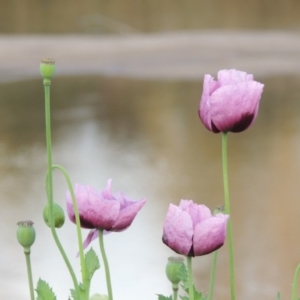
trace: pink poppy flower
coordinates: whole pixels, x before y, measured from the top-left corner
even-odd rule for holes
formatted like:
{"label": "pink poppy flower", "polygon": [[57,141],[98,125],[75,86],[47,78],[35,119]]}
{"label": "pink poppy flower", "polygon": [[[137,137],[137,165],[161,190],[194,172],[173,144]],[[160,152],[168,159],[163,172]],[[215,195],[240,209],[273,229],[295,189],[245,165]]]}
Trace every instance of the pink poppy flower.
{"label": "pink poppy flower", "polygon": [[203,92],[198,112],[202,122],[207,129],[215,133],[224,132],[240,132],[246,130],[255,120],[258,113],[259,103],[264,85],[253,80],[253,75],[237,70],[232,69],[230,70],[222,70],[218,72],[218,79],[216,82],[211,75],[205,75],[203,87]]}
{"label": "pink poppy flower", "polygon": [[[111,179],[108,180],[106,188],[102,191],[96,191],[91,187],[77,184],[75,188],[75,195],[77,202],[81,224],[81,227],[92,229],[84,243],[85,247],[98,236],[98,228],[108,232],[116,231],[115,232],[126,230],[130,226],[139,210],[143,207],[146,201],[144,198],[138,201],[132,201],[123,194],[119,192],[115,194],[111,194]],[[76,223],[75,218],[71,196],[69,190],[66,195],[67,201],[67,212],[71,221]]]}
{"label": "pink poppy flower", "polygon": [[223,245],[225,240],[227,223],[229,216],[221,213],[214,215],[212,215],[210,210],[204,205],[199,205],[190,200],[181,200],[179,206],[177,206],[170,204],[164,224],[163,231],[163,241],[166,245],[179,254],[187,256],[199,256],[208,254],[218,249]]}

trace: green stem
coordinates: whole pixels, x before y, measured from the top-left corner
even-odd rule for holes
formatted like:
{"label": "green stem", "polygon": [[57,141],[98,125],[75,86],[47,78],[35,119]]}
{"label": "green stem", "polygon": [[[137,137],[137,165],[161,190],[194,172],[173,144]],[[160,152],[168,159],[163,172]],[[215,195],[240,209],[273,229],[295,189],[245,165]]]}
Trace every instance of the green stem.
{"label": "green stem", "polygon": [[299,264],[296,269],[295,272],[293,281],[292,292],[292,298],[290,299],[294,300],[297,300],[297,290],[299,278],[300,268],[300,264]]}
{"label": "green stem", "polygon": [[215,251],[213,254],[213,260],[211,274],[210,280],[210,284],[208,298],[207,300],[211,300],[213,299],[213,295],[215,282],[216,266],[217,261],[218,251]]}
{"label": "green stem", "polygon": [[177,300],[178,296],[178,284],[173,284],[172,289],[173,287],[173,300]]}
{"label": "green stem", "polygon": [[44,82],[45,100],[45,112],[46,134],[47,154],[48,170],[47,183],[47,187],[46,187],[48,199],[50,215],[50,220],[51,230],[53,237],[60,252],[64,260],[72,278],[75,290],[79,297],[79,288],[75,274],[57,235],[54,224],[53,205],[53,185],[52,162],[52,154],[51,131],[51,127],[50,104],[50,87],[51,81],[44,79],[43,84]]}
{"label": "green stem", "polygon": [[33,300],[34,300],[34,292],[32,276],[31,266],[30,255],[30,250],[25,250],[24,252],[25,254],[27,270],[28,278],[30,293],[30,299]]}
{"label": "green stem", "polygon": [[108,294],[108,298],[109,300],[113,300],[112,288],[111,283],[110,275],[109,266],[105,251],[104,247],[103,236],[103,230],[99,229],[98,231],[99,237],[99,241],[100,249],[103,260],[105,272],[106,278],[107,288]]}
{"label": "green stem", "polygon": [[53,169],[59,169],[63,174],[67,183],[69,191],[70,191],[75,216],[77,233],[79,252],[80,256],[81,268],[82,278],[82,282],[86,282],[87,279],[85,262],[84,255],[82,237],[80,220],[78,207],[73,187],[68,173],[65,168],[59,165],[53,165]]}
{"label": "green stem", "polygon": [[[230,204],[229,193],[228,174],[227,153],[227,133],[223,131],[222,136],[222,152],[223,174],[224,193],[225,203],[225,213],[229,215],[230,215]],[[233,242],[232,223],[231,219],[232,221],[231,215],[228,221],[227,230],[227,231],[229,243],[229,254],[230,274],[230,278],[231,296],[231,300],[235,300],[235,285],[234,264],[234,259]]]}
{"label": "green stem", "polygon": [[194,290],[193,283],[192,266],[192,258],[191,256],[187,256],[187,269],[188,273],[189,289],[189,300],[194,300]]}

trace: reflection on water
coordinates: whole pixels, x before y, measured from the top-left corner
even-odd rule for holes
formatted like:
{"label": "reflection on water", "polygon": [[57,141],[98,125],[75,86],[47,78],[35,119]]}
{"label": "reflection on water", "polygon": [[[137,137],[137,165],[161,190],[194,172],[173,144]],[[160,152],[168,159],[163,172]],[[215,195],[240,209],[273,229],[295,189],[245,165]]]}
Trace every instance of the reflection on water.
{"label": "reflection on water", "polygon": [[[161,243],[162,225],[170,201],[177,204],[182,198],[204,203],[212,209],[223,202],[220,153],[221,136],[208,132],[198,120],[197,108],[201,90],[201,82],[169,82],[139,81],[93,77],[77,78],[54,78],[52,90],[54,162],[67,167],[74,182],[91,185],[98,189],[105,188],[107,178],[113,178],[113,191],[121,190],[134,199],[146,197],[148,202],[127,231],[106,236],[106,246],[110,262],[116,299],[139,299],[141,294],[145,300],[155,299],[157,293],[171,294],[163,271],[168,257],[174,253]],[[295,267],[300,260],[300,244],[295,237],[299,235],[300,228],[298,222],[300,209],[298,183],[300,176],[300,120],[298,116],[300,111],[300,78],[275,78],[262,81],[266,84],[258,119],[254,126],[243,134],[229,134],[229,148],[230,178],[235,249],[238,298],[247,300],[255,298],[274,299],[277,291],[282,291],[282,299],[290,296],[292,278]],[[15,236],[16,222],[25,219],[31,219],[36,223],[37,241],[32,250],[33,270],[35,283],[40,276],[50,282],[60,299],[67,299],[71,281],[51,237],[49,229],[43,224],[41,212],[45,203],[44,178],[46,165],[43,110],[43,92],[41,80],[37,81],[0,85],[1,108],[0,113],[0,197],[3,208],[0,212],[2,251],[0,262],[0,273],[7,289],[1,289],[0,298],[22,300],[28,299],[25,263],[21,248],[17,244]],[[226,244],[220,251],[218,266],[216,299],[229,299],[228,260]],[[194,271],[197,277],[196,286],[207,292],[211,255],[195,258]],[[68,222],[59,232],[73,264],[77,266],[78,261],[75,257],[77,250],[74,225]],[[63,206],[66,187],[60,174],[55,173],[55,199]],[[93,280],[93,291],[105,292],[102,269]],[[99,253],[97,243],[92,246]]]}

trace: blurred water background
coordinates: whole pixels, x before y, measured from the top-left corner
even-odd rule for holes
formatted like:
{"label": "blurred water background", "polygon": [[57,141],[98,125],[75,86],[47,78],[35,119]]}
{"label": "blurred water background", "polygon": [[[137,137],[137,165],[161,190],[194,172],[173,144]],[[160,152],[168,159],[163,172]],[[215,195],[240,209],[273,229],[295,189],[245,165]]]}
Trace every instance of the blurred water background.
{"label": "blurred water background", "polygon": [[[221,136],[208,132],[198,119],[197,110],[202,90],[202,75],[211,71],[215,77],[220,68],[250,68],[243,71],[253,72],[256,79],[265,84],[258,119],[253,126],[242,134],[229,134],[229,175],[236,263],[237,299],[275,299],[279,290],[283,299],[290,297],[293,272],[300,261],[299,222],[300,210],[299,191],[300,167],[300,69],[296,68],[300,50],[292,42],[298,43],[300,2],[295,0],[285,1],[144,1],[32,1],[14,1],[0,2],[0,196],[2,208],[0,212],[0,234],[2,249],[0,272],[3,287],[0,291],[1,299],[29,300],[24,254],[14,237],[18,221],[28,219],[35,221],[37,239],[32,251],[34,282],[40,277],[48,281],[60,299],[68,299],[71,281],[52,239],[50,231],[42,219],[42,210],[46,202],[44,180],[46,165],[43,91],[42,80],[38,76],[40,53],[51,56],[51,45],[55,44],[55,52],[59,57],[57,76],[53,79],[51,88],[54,162],[66,167],[74,183],[88,184],[100,190],[105,187],[107,179],[113,178],[113,191],[122,191],[132,199],[146,197],[148,201],[128,230],[104,237],[110,263],[115,299],[157,299],[156,294],[172,294],[164,272],[167,257],[175,254],[161,242],[163,221],[170,202],[178,204],[181,199],[192,199],[213,209],[223,203],[221,167]],[[95,54],[89,39],[100,42],[108,39],[121,40],[125,49],[128,41],[135,52],[129,64],[127,56],[119,56],[123,49],[115,49],[114,44],[108,43],[105,58],[116,66],[111,72],[101,71],[97,64],[101,57],[89,56],[89,52]],[[186,44],[192,34],[203,32],[212,36],[205,49],[205,57],[199,61],[203,49],[192,43],[184,52],[180,68],[172,68],[177,60],[178,48],[171,56],[163,50],[178,44],[178,35]],[[219,252],[215,299],[229,300],[229,279],[227,243]],[[79,276],[75,227],[67,220],[59,235]],[[208,287],[212,255],[194,259],[194,269],[197,287],[206,293]],[[55,171],[55,200],[65,208],[66,185],[61,175]],[[102,268],[92,281],[92,291],[106,293]],[[151,59],[142,57],[150,33],[151,44],[162,45],[157,52],[151,50]],[[76,60],[66,51],[67,43],[75,36],[80,45],[73,46]],[[235,51],[235,42],[243,41],[244,49]],[[134,63],[136,72],[120,72]],[[160,61],[167,71],[162,74],[157,69]],[[237,33],[234,39],[227,40],[228,33]],[[85,47],[84,55],[80,55],[80,47]],[[93,248],[99,253],[98,244],[94,243]],[[245,44],[251,31],[251,42]],[[166,46],[166,32],[170,33]],[[65,67],[59,72],[59,63]],[[258,57],[258,50],[265,53]]]}

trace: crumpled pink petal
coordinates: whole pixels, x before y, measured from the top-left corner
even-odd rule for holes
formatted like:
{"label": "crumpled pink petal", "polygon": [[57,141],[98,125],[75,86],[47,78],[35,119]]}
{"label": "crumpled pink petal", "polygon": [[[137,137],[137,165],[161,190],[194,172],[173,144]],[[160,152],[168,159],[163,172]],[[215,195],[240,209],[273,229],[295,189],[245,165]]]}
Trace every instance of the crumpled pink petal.
{"label": "crumpled pink petal", "polygon": [[[94,240],[98,235],[98,230],[102,230],[105,232],[118,231],[122,231],[128,228],[132,223],[136,215],[146,202],[144,198],[138,201],[134,201],[126,197],[123,193],[111,194],[111,179],[109,179],[106,188],[102,191],[98,192],[91,187],[77,184],[75,188],[75,196],[77,203],[81,225],[81,227],[92,229],[84,242],[84,247],[87,247],[93,239]],[[67,192],[66,198],[67,212],[71,221],[75,223],[75,218],[72,200],[71,197],[70,192]]]}

